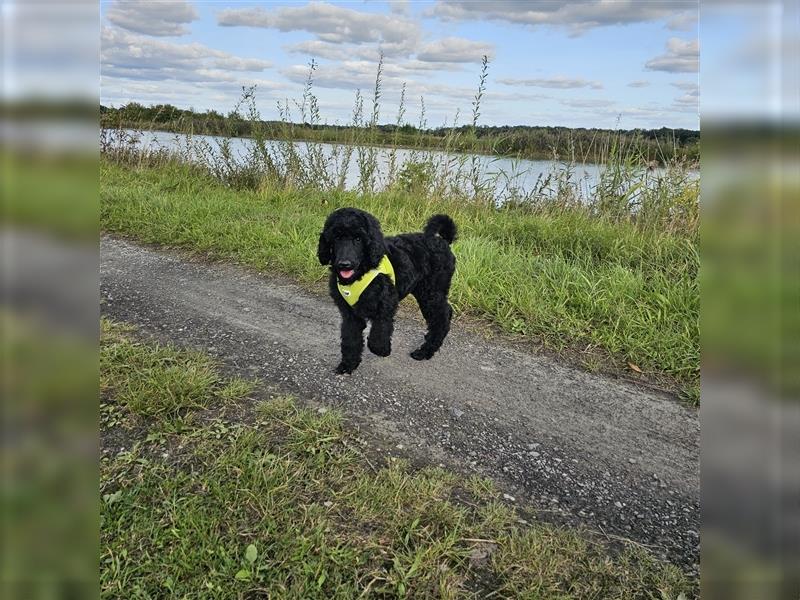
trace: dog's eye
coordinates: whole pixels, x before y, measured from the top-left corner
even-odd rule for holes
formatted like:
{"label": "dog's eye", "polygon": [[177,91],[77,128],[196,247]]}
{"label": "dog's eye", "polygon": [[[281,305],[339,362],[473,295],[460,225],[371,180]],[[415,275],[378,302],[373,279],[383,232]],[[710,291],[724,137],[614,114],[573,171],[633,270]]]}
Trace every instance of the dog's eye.
{"label": "dog's eye", "polygon": [[360,242],[361,240],[360,236],[356,236],[354,239],[355,242]]}

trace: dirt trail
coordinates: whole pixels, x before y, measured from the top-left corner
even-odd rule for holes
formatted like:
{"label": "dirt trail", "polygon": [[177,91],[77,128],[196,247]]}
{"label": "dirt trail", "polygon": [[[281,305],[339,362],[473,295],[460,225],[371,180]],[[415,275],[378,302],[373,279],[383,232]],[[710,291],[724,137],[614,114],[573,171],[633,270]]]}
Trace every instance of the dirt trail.
{"label": "dirt trail", "polygon": [[190,260],[178,253],[158,251],[108,237],[101,241],[101,291],[104,315],[135,324],[157,338],[208,351],[236,371],[265,380],[284,391],[343,411],[351,420],[396,453],[494,477],[519,502],[530,503],[557,520],[582,524],[612,536],[621,536],[652,546],[654,551],[692,571],[697,567],[699,540],[699,414],[671,398],[620,381],[583,372],[547,356],[531,354],[481,337],[455,324],[441,351],[430,361],[416,362],[407,355],[422,340],[422,322],[399,317],[390,358],[377,358],[365,350],[364,361],[352,376],[337,376],[339,315],[329,298],[312,295],[284,279],[264,276],[238,267]]}

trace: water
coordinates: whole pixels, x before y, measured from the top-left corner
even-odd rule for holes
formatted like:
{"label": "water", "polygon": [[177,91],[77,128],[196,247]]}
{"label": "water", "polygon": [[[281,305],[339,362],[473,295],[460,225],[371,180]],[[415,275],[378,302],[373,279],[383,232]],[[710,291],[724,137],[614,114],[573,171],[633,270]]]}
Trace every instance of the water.
{"label": "water", "polygon": [[[470,172],[476,167],[478,185],[486,185],[494,191],[495,198],[500,201],[513,197],[523,197],[530,194],[542,194],[549,195],[556,192],[554,184],[546,185],[547,178],[564,172],[565,164],[547,160],[530,160],[446,152],[434,150],[401,149],[394,149],[396,173],[401,172],[405,164],[412,161],[430,160],[434,166],[437,177],[451,176],[448,180],[461,180],[465,189],[471,189]],[[349,190],[358,189],[360,181],[360,171],[357,159],[357,147],[350,147],[352,155],[345,165],[344,156],[346,147],[339,144],[291,141],[301,157],[306,158],[310,148],[318,148],[325,160],[337,174],[343,170],[345,174],[344,187]],[[570,181],[582,197],[589,197],[597,183],[604,167],[594,163],[573,163]],[[171,151],[186,151],[187,136],[167,132],[149,131],[142,134],[138,144],[154,149],[162,148]],[[373,147],[377,161],[376,190],[384,189],[389,181],[392,148]],[[250,138],[230,138],[230,144],[233,155],[239,161],[244,161],[253,143]],[[213,136],[196,135],[192,137],[194,144],[205,143],[217,151],[222,138]],[[272,140],[266,143],[274,155],[279,155],[278,147],[286,142]]]}

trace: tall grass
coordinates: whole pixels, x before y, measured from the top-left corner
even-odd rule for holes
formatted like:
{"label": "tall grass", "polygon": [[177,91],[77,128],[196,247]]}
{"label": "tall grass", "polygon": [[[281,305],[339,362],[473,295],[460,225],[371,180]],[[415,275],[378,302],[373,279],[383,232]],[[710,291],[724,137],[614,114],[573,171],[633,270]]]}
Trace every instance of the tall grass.
{"label": "tall grass", "polygon": [[[443,142],[444,152],[426,147],[422,132],[427,127],[424,98],[420,98],[420,119],[409,158],[400,164],[396,145],[387,152],[379,151],[379,123],[384,95],[384,58],[380,56],[368,109],[362,92],[357,89],[348,136],[343,144],[324,144],[317,141],[297,142],[297,127],[322,125],[319,102],[314,90],[315,60],[309,63],[308,75],[300,100],[294,102],[295,113],[289,101],[278,102],[280,129],[267,128],[256,105],[256,87],[246,88],[232,112],[231,129],[236,129],[236,118],[247,123],[250,136],[245,152],[234,153],[230,135],[198,138],[190,128],[177,136],[171,150],[164,147],[142,146],[145,131],[133,132],[119,128],[104,128],[101,149],[106,156],[126,164],[158,164],[174,159],[200,164],[220,180],[235,188],[257,189],[261,187],[306,188],[325,191],[346,189],[348,172],[355,168],[358,182],[350,186],[364,194],[385,190],[404,190],[425,199],[453,199],[528,210],[540,213],[579,211],[613,222],[627,221],[646,231],[666,231],[695,238],[698,226],[699,181],[685,161],[668,158],[676,153],[665,148],[660,166],[647,158],[646,149],[621,132],[597,139],[584,146],[566,143],[566,153],[553,148],[551,169],[533,184],[523,188],[521,181],[526,172],[526,162],[518,157],[503,169],[499,160],[477,154],[486,148],[476,135],[489,71],[489,60],[484,56],[467,129],[459,127],[460,112],[456,111]],[[580,164],[599,155],[604,166],[598,180],[590,183],[581,173]],[[405,88],[401,88],[394,139],[399,142],[407,111]]]}

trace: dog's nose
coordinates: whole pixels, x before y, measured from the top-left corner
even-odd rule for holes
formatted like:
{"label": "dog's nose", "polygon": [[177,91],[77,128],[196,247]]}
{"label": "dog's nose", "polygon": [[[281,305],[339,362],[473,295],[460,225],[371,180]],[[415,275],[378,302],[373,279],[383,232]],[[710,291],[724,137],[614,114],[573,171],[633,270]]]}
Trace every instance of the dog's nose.
{"label": "dog's nose", "polygon": [[337,262],[337,268],[344,270],[352,268],[353,266],[352,262],[348,261],[344,260],[346,261],[341,261]]}

